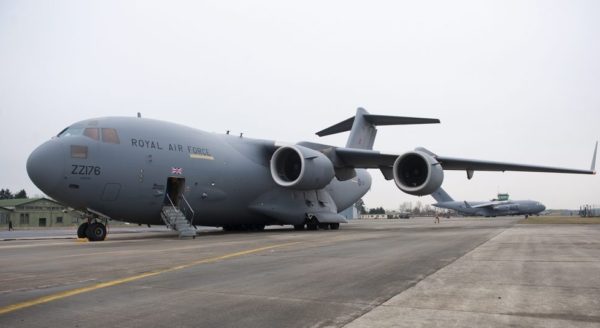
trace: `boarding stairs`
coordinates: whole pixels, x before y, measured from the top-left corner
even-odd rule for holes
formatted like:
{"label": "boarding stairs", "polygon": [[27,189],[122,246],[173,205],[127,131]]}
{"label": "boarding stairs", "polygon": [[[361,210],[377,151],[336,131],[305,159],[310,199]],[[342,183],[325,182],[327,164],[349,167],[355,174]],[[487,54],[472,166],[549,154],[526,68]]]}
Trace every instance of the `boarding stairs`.
{"label": "boarding stairs", "polygon": [[[170,198],[169,199],[171,204],[163,206],[161,213],[162,218],[167,227],[171,229],[179,232],[179,238],[189,237],[196,238],[196,229],[193,223],[193,210],[192,213],[192,220],[188,219],[182,210],[174,205]],[[187,204],[187,201],[184,202]]]}

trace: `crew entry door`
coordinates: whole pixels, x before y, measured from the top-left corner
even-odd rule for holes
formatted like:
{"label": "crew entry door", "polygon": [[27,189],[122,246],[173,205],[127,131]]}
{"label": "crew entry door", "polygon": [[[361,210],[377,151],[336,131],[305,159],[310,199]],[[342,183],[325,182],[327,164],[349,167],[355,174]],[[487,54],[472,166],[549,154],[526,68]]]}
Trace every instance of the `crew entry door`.
{"label": "crew entry door", "polygon": [[172,205],[178,208],[180,199],[185,189],[185,178],[169,177],[167,181],[166,193],[164,201],[164,205]]}

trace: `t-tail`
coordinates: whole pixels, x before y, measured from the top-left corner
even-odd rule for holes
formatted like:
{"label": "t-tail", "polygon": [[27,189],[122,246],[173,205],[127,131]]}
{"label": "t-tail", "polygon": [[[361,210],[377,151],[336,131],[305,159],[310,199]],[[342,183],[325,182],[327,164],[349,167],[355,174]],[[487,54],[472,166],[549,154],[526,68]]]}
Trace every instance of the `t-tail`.
{"label": "t-tail", "polygon": [[450,196],[445,190],[440,187],[434,192],[430,195],[439,203],[448,202],[453,201],[453,200]]}
{"label": "t-tail", "polygon": [[407,117],[376,115],[369,114],[364,108],[358,108],[355,116],[352,117],[316,133],[319,137],[350,131],[350,134],[345,148],[350,148],[372,150],[377,132],[376,126],[387,125],[398,125],[425,124],[440,123],[439,119]]}

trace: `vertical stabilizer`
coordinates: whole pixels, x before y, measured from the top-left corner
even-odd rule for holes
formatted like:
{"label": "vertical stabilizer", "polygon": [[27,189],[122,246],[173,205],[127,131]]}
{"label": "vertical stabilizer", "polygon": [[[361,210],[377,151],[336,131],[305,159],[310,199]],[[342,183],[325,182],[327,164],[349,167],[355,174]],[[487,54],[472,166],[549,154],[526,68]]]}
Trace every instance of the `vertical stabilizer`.
{"label": "vertical stabilizer", "polygon": [[431,194],[432,197],[439,203],[453,201],[453,200],[445,190],[440,187],[440,188]]}
{"label": "vertical stabilizer", "polygon": [[366,110],[362,108],[358,108],[356,113],[352,127],[346,146],[348,148],[366,149],[370,150],[373,149],[373,146],[377,132],[375,125],[368,122],[364,116],[368,114]]}

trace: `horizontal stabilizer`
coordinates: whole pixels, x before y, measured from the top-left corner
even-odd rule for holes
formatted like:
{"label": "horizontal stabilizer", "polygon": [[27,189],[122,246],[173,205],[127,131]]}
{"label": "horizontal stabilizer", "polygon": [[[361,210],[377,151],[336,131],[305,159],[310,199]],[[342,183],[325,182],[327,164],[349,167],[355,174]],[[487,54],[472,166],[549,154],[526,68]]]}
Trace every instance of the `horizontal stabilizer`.
{"label": "horizontal stabilizer", "polygon": [[[365,114],[362,116],[367,122],[375,126],[394,125],[403,125],[426,124],[431,124],[440,123],[439,119],[392,116]],[[316,133],[320,137],[345,132],[351,130],[356,117],[352,117]]]}

